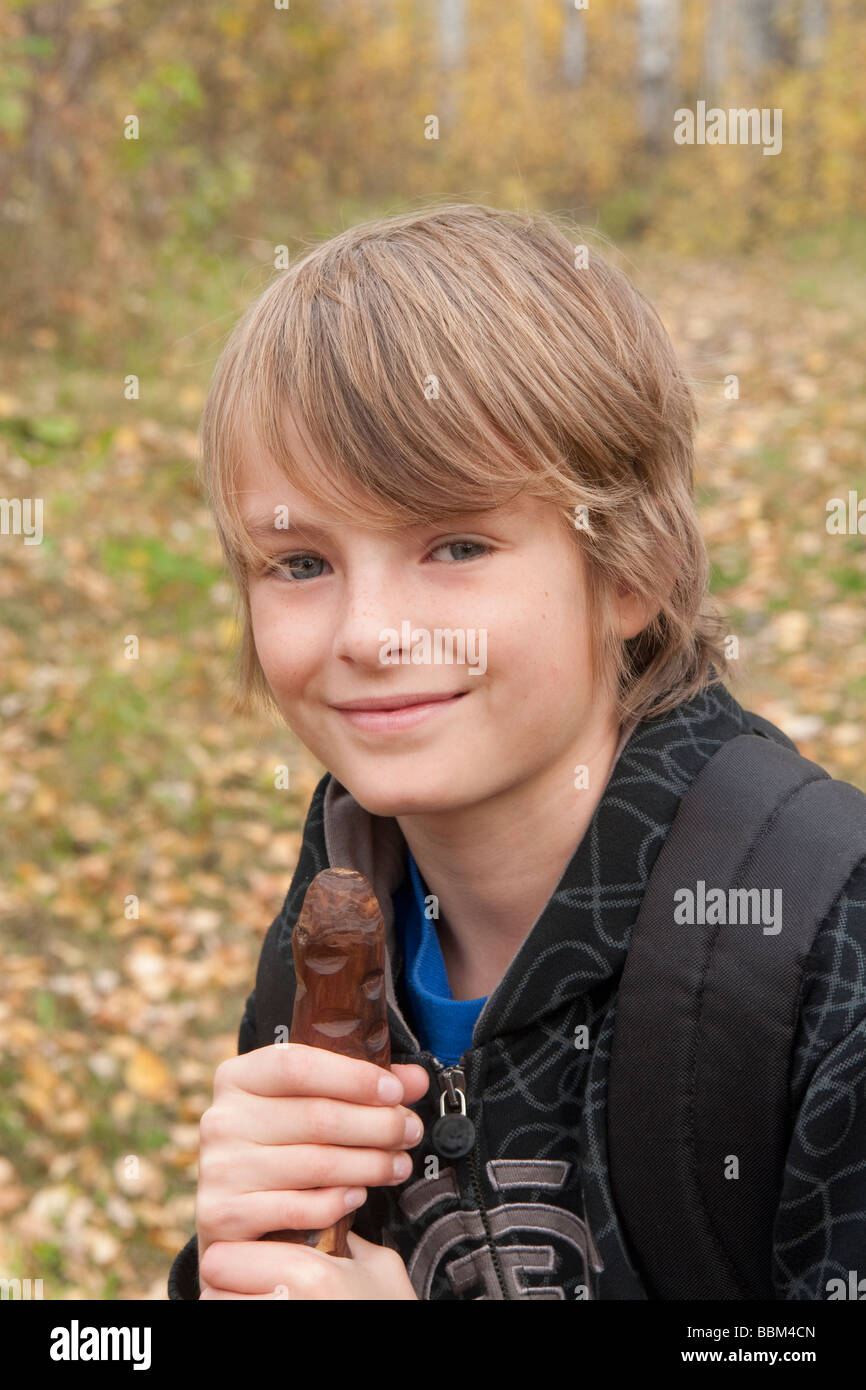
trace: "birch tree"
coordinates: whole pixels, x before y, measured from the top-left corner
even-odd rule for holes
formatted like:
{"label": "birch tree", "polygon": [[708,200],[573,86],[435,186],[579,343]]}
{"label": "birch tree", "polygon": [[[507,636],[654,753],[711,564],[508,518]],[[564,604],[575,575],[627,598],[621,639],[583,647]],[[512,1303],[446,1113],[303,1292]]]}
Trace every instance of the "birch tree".
{"label": "birch tree", "polygon": [[562,0],[565,10],[562,39],[562,75],[565,83],[571,86],[579,86],[583,79],[586,65],[586,48],[585,11],[575,8],[574,0]]}
{"label": "birch tree", "polygon": [[823,49],[823,44],[828,25],[826,0],[802,0],[800,24],[800,48],[799,53],[800,61],[803,66],[816,66],[820,61]]}
{"label": "birch tree", "polygon": [[767,65],[777,62],[781,55],[776,19],[779,0],[737,0],[737,23],[739,39],[738,47],[744,71],[748,75],[752,75]]}
{"label": "birch tree", "polygon": [[650,149],[660,153],[672,140],[673,114],[676,105],[679,40],[679,0],[638,0],[638,76],[640,121],[645,142]]}
{"label": "birch tree", "polygon": [[452,126],[458,113],[454,85],[455,75],[465,66],[466,52],[466,0],[438,0],[436,19],[437,23],[437,44],[440,75],[440,117],[447,126]]}
{"label": "birch tree", "polygon": [[731,9],[730,0],[708,0],[706,27],[704,37],[703,59],[704,97],[714,104],[722,95],[728,75],[728,56],[731,39]]}

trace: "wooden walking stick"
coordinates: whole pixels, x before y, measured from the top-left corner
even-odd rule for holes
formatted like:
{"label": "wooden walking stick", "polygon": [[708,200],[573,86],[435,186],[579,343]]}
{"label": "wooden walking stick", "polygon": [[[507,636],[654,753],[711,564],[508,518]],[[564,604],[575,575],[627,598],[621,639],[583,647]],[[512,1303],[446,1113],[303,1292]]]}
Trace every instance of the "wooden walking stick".
{"label": "wooden walking stick", "polygon": [[[390,1042],[385,985],[385,928],[379,904],[367,879],[357,871],[330,867],[318,873],[309,884],[293,935],[293,955],[297,985],[289,1041],[323,1048],[350,1057],[370,1061],[388,1070],[390,1063]],[[335,1256],[350,1257],[346,1237],[356,1214],[352,1210],[331,1227],[316,1231],[285,1230],[264,1235],[262,1239],[303,1243]]]}

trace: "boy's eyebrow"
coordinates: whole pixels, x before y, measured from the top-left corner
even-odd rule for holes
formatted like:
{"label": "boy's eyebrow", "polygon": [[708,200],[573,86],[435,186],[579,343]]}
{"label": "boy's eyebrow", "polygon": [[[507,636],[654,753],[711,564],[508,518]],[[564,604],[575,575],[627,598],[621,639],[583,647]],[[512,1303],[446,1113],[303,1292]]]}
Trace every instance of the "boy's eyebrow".
{"label": "boy's eyebrow", "polygon": [[[287,526],[277,526],[274,512],[255,513],[251,518],[245,518],[246,529],[253,538],[264,538],[275,535],[282,538],[300,537],[327,539],[335,529],[309,521],[291,522],[291,514]],[[444,524],[446,520],[452,523],[451,529],[463,522],[488,516],[495,508],[467,512],[448,518],[431,518],[427,521],[414,523],[417,528]],[[410,525],[407,529],[413,529]]]}
{"label": "boy's eyebrow", "polygon": [[269,513],[258,513],[249,518],[244,518],[247,532],[255,538],[276,535],[280,537],[301,536],[306,535],[324,538],[330,534],[329,528],[309,522],[293,523],[290,518],[287,526],[277,526],[275,512]]}

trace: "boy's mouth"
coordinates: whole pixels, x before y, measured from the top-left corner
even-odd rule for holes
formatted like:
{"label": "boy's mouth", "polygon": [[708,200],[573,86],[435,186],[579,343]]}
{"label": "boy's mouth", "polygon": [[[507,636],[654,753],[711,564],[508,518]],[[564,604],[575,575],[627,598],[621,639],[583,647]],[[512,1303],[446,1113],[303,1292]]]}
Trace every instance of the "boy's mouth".
{"label": "boy's mouth", "polygon": [[466,692],[420,692],[377,697],[364,697],[342,702],[335,702],[333,707],[343,710],[368,710],[372,711],[396,709],[418,704],[444,701],[458,697]]}
{"label": "boy's mouth", "polygon": [[347,721],[357,728],[378,732],[396,731],[416,725],[444,708],[457,703],[469,691],[451,692],[428,692],[380,697],[365,697],[332,705]]}

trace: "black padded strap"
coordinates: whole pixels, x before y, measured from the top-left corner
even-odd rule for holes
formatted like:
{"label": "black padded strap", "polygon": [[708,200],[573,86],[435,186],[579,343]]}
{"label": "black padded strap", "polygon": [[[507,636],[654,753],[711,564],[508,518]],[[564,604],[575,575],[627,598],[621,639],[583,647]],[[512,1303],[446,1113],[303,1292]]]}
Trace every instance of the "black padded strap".
{"label": "black padded strap", "polygon": [[[815,936],[857,863],[866,855],[866,797],[850,784],[823,778],[806,783],[765,828],[738,880],[745,890],[778,890],[781,912],[771,928],[728,924],[719,929],[703,995],[695,1077],[694,1135],[700,1184],[708,1221],[748,1297],[760,1298],[771,1284],[772,1234],[793,1118],[790,1112],[789,1079],[791,1053],[798,1020],[803,968]],[[744,1049],[739,1070],[731,1066],[729,1038],[753,1037],[750,1066]],[[733,1152],[739,1157],[739,1179],[724,1178],[725,1157]],[[747,963],[743,960],[743,933],[749,934]],[[765,1271],[757,1282],[755,1271]]]}
{"label": "black padded strap", "polygon": [[[642,1272],[656,1297],[713,1298],[773,1297],[770,1270],[772,1220],[788,1136],[788,1071],[798,1010],[802,965],[822,920],[866,849],[866,797],[772,737],[743,734],[723,745],[701,771],[684,798],[652,872],[634,928],[617,1003],[608,1092],[608,1149],[612,1191]],[[782,931],[770,935],[759,925],[676,924],[676,890],[696,890],[699,879],[710,888],[779,889],[782,895]],[[725,1177],[726,1157],[738,1159],[740,1177]]]}

